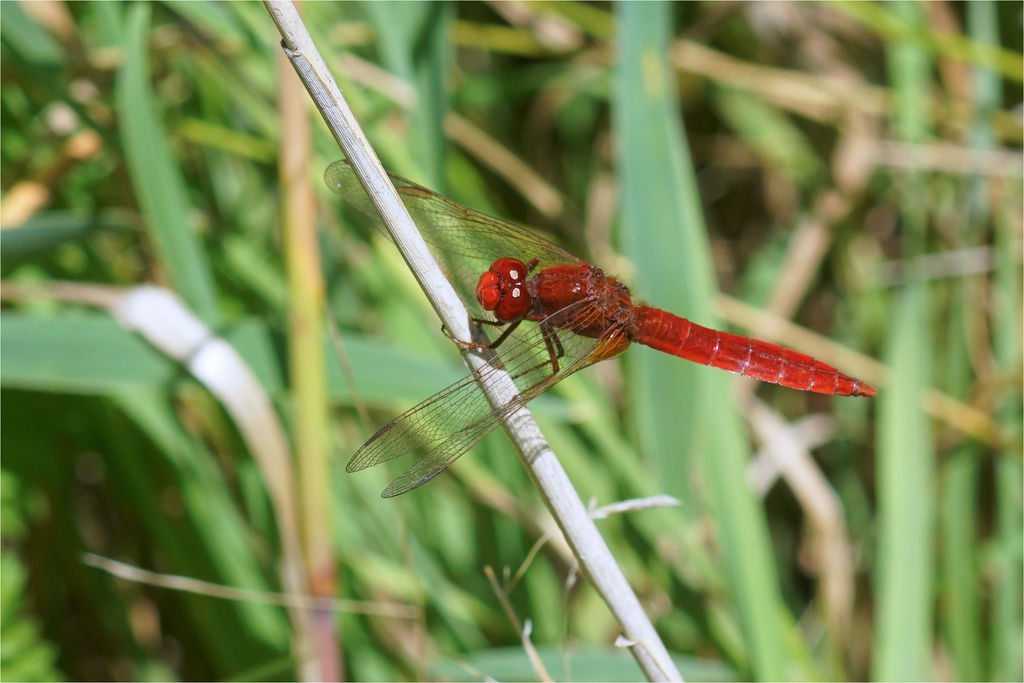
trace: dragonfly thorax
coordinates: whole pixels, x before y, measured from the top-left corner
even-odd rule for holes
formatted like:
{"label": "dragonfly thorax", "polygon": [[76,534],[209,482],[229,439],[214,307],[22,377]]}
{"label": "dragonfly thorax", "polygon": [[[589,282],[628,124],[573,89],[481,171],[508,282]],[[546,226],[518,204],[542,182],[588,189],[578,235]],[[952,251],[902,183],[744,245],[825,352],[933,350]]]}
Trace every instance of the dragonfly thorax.
{"label": "dragonfly thorax", "polygon": [[532,298],[526,287],[526,280],[529,270],[527,265],[515,258],[500,258],[493,262],[488,271],[482,274],[478,282],[476,293],[478,301],[485,310],[492,312],[499,321],[510,322],[523,318],[531,309]]}

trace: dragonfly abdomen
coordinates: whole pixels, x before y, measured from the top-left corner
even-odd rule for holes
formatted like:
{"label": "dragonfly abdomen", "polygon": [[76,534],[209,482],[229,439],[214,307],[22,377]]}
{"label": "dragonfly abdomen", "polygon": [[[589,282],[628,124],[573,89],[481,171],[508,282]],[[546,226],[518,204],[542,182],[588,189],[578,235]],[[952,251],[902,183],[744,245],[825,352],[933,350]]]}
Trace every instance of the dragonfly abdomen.
{"label": "dragonfly abdomen", "polygon": [[874,396],[877,392],[872,386],[845,374],[833,367],[804,354],[764,341],[707,328],[659,309],[641,306],[636,309],[631,337],[634,341],[675,356],[764,381],[796,389],[818,393],[848,396]]}

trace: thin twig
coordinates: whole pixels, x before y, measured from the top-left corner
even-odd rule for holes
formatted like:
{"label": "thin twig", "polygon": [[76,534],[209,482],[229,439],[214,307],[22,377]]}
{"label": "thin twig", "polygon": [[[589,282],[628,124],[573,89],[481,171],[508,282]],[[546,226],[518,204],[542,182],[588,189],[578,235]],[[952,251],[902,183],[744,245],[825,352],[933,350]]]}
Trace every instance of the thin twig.
{"label": "thin twig", "polygon": [[[593,520],[604,519],[614,514],[620,514],[637,510],[661,507],[676,506],[680,504],[678,500],[671,496],[662,494],[643,498],[630,499],[598,507],[591,504],[588,508],[588,513]],[[549,541],[554,540],[553,531],[542,534],[528,552],[526,557],[509,582],[509,589],[513,588],[521,579],[537,554]]]}
{"label": "thin twig", "polygon": [[520,622],[511,603],[507,592],[498,582],[492,567],[484,566],[484,572],[507,618],[520,637],[524,649],[539,680],[546,681],[553,681],[529,637],[530,633],[529,622],[525,625]]}
{"label": "thin twig", "polygon": [[[319,245],[316,235],[316,200],[308,170],[312,153],[311,126],[301,86],[283,55],[278,55],[278,110],[282,125],[279,147],[279,172],[282,234],[288,289],[288,371],[293,403],[292,436],[296,506],[306,574],[311,592],[329,596],[337,591],[338,574],[331,543],[331,530],[328,425],[329,417],[322,336],[324,325],[324,287]],[[305,620],[317,645],[309,648],[316,657],[300,661],[300,673],[305,680],[340,680],[343,662],[333,614],[320,610],[294,615]]]}
{"label": "thin twig", "polygon": [[612,515],[659,507],[672,507],[680,505],[680,501],[672,496],[660,494],[646,497],[629,499],[593,508],[590,513],[592,520],[605,519]]}
{"label": "thin twig", "polygon": [[355,407],[362,427],[369,431],[372,424],[367,406],[359,391],[352,365],[335,318],[329,311],[326,317],[327,327],[334,351],[339,361],[343,375],[347,383],[352,402]]}
{"label": "thin twig", "polygon": [[304,610],[321,610],[333,612],[355,613],[389,618],[415,619],[420,616],[419,607],[395,603],[348,600],[304,594],[281,593],[232,587],[184,576],[154,572],[92,553],[83,553],[82,560],[85,564],[98,568],[120,578],[141,584],[212,597],[256,604],[268,604]]}
{"label": "thin twig", "polygon": [[[991,273],[996,267],[996,252],[993,246],[975,246],[938,253],[925,254],[907,259],[883,262],[876,267],[876,274],[870,281],[880,287],[891,287],[903,285],[912,280],[931,280],[949,278],[966,277]],[[1015,260],[1020,263],[1020,249],[1013,251]]]}
{"label": "thin twig", "polygon": [[[470,339],[469,318],[463,304],[443,275],[400,200],[291,2],[268,2],[264,3],[284,39],[282,44],[292,63],[377,209],[400,251],[446,327],[457,338]],[[511,415],[503,425],[571,547],[633,645],[630,649],[649,680],[683,680],[664,645],[589,516],[586,509],[528,410],[524,408]],[[505,376],[505,382],[489,382],[483,387],[493,405],[503,405],[517,392],[512,378]],[[472,370],[483,367],[485,359],[470,350],[463,349],[463,356]]]}
{"label": "thin twig", "polygon": [[1000,177],[1019,178],[1024,174],[1024,167],[1019,150],[993,149],[985,150],[946,143],[914,144],[893,140],[882,140],[877,143],[874,150],[876,163],[896,169],[938,171],[954,174]]}
{"label": "thin twig", "polygon": [[749,423],[766,451],[777,464],[790,489],[804,511],[811,529],[809,540],[813,569],[819,576],[818,594],[829,627],[828,631],[838,650],[845,653],[848,645],[854,596],[854,568],[853,553],[847,532],[840,498],[812,457],[807,444],[801,441],[796,429],[765,404],[755,399],[748,408]]}

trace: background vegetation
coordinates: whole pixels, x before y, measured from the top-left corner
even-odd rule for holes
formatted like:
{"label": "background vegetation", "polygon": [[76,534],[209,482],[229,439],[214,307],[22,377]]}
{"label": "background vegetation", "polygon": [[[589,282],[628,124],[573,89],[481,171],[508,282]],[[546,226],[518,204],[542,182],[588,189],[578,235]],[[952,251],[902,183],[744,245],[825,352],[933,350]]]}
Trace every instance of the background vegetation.
{"label": "background vegetation", "polygon": [[[612,515],[600,527],[687,678],[1022,679],[1021,247],[1021,3],[609,4],[307,4],[304,18],[387,167],[481,210],[534,226],[628,282],[639,297],[686,317],[797,346],[879,386],[878,399],[834,399],[760,385],[638,348],[569,379],[534,404],[534,412],[584,498],[602,504],[665,492],[681,505]],[[288,497],[306,532],[307,574],[316,593],[416,608],[412,619],[339,612],[314,627],[340,644],[344,676],[356,679],[537,678],[499,596],[503,590],[555,679],[636,679],[640,671],[613,643],[617,625],[556,540],[531,553],[552,523],[502,434],[496,434],[432,483],[395,501],[377,497],[397,468],[346,476],[343,463],[378,425],[465,372],[391,244],[341,208],[319,178],[339,152],[315,114],[307,136],[279,111],[278,33],[259,4],[2,3],[2,223],[2,675],[4,679],[277,679],[298,677],[293,622],[282,607],[127,581],[82,560],[90,552],[146,570],[280,593],[281,529],[264,468],[220,401],[181,364],[119,324],[87,286],[165,285],[243,356],[273,400],[301,466]],[[306,142],[315,150],[304,180],[316,188],[319,261],[284,265],[295,249],[278,152]],[[318,265],[345,352],[338,356],[315,319]],[[312,311],[312,328],[294,324],[296,311]]]}

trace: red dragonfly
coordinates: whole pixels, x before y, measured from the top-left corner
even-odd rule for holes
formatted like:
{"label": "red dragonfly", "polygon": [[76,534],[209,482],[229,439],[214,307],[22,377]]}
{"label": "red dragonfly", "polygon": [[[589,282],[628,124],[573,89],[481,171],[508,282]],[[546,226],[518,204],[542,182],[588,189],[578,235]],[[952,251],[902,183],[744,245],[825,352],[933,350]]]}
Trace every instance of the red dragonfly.
{"label": "red dragonfly", "polygon": [[[506,417],[574,371],[619,354],[633,341],[691,361],[800,390],[847,396],[875,396],[877,389],[809,356],[767,342],[706,328],[667,312],[635,303],[624,284],[530,231],[473,210],[400,177],[391,174],[395,187],[443,270],[473,312],[475,323],[501,329],[496,339],[485,347],[496,350],[485,366],[415,406],[379,429],[352,457],[345,470],[358,471],[415,451],[420,457],[382,492],[383,498],[402,494],[427,482],[479,442]],[[347,161],[333,162],[324,175],[330,189],[381,225],[379,217]],[[493,408],[481,386],[504,380],[503,371],[511,376],[519,393],[503,405]]]}

